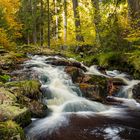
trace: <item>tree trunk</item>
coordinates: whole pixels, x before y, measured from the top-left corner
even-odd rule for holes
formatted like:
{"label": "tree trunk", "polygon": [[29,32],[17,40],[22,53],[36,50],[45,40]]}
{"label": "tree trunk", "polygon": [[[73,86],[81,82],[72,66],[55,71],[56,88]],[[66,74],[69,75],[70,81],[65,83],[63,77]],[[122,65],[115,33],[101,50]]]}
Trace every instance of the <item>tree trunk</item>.
{"label": "tree trunk", "polygon": [[40,46],[43,46],[43,0],[41,0],[40,5],[41,3],[40,12],[40,21],[41,19],[40,26]]}
{"label": "tree trunk", "polygon": [[27,44],[30,45],[30,35],[28,31],[27,36]]}
{"label": "tree trunk", "polygon": [[47,20],[48,24],[48,48],[50,48],[50,7],[49,0],[47,0],[47,4],[48,16],[48,22]]}
{"label": "tree trunk", "polygon": [[66,43],[67,39],[67,2],[68,1],[64,0],[64,43]]}
{"label": "tree trunk", "polygon": [[80,42],[84,42],[84,39],[82,35],[81,34],[81,28],[80,17],[78,9],[78,0],[72,0],[73,5],[73,9],[75,21],[75,26],[76,36],[76,40]]}
{"label": "tree trunk", "polygon": [[129,18],[130,16],[132,23],[131,21],[131,25],[135,28],[140,27],[140,0],[128,0],[129,12]]}
{"label": "tree trunk", "polygon": [[56,15],[55,22],[55,38],[58,39],[58,14],[57,16],[58,13],[57,0],[54,0],[55,10],[55,17]]}
{"label": "tree trunk", "polygon": [[37,24],[36,26],[36,20],[37,6],[37,2],[38,1],[34,0],[33,7],[32,15],[33,17],[33,41],[35,45],[37,42],[37,26],[36,28]]}
{"label": "tree trunk", "polygon": [[101,20],[100,17],[100,13],[99,4],[99,0],[92,0],[92,3],[94,11],[94,20],[96,35],[96,43],[97,47],[100,47],[101,46],[101,42],[100,31],[99,27],[100,21]]}
{"label": "tree trunk", "polygon": [[129,10],[129,15],[133,17],[134,18],[139,18],[140,16],[140,0],[128,0]]}

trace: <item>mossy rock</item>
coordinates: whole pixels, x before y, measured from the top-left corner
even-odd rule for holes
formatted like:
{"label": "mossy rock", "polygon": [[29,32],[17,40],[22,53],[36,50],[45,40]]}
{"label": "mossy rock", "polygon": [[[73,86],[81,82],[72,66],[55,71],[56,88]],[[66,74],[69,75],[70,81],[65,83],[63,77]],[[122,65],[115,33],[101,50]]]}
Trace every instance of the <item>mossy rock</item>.
{"label": "mossy rock", "polygon": [[23,112],[14,118],[13,120],[19,124],[20,126],[25,127],[31,123],[31,113],[29,109],[25,109],[27,110]]}
{"label": "mossy rock", "polygon": [[0,82],[0,87],[3,87],[4,85],[4,83],[2,82]]}
{"label": "mossy rock", "polygon": [[45,117],[48,113],[48,109],[46,105],[38,101],[32,100],[34,101],[31,101],[28,105],[28,107],[31,113],[32,117],[39,118]]}
{"label": "mossy rock", "polygon": [[80,88],[83,93],[83,96],[88,98],[92,100],[97,100],[102,102],[106,100],[105,99],[107,95],[107,81],[108,79],[104,77],[92,75],[90,76],[91,75],[86,75],[84,76],[88,76],[86,80],[86,77],[84,77],[83,82],[79,84]]}
{"label": "mossy rock", "polygon": [[0,140],[25,140],[25,137],[23,129],[17,124],[15,122],[11,121],[7,121],[5,122],[0,122]]}
{"label": "mossy rock", "polygon": [[97,85],[93,85],[85,83],[81,83],[80,85],[79,83],[79,86],[83,94],[83,97],[85,97],[89,99],[90,100],[98,101],[102,102],[105,101],[106,94],[104,94],[106,93],[102,91],[101,87]]}
{"label": "mossy rock", "polygon": [[0,75],[0,81],[3,82],[8,82],[9,81],[11,77],[9,75],[3,74],[5,75]]}
{"label": "mossy rock", "polygon": [[73,82],[76,82],[78,77],[82,75],[82,73],[81,69],[80,69],[76,67],[68,66],[65,68],[65,72],[69,74],[72,79]]}
{"label": "mossy rock", "polygon": [[107,79],[108,80],[106,77],[94,75],[84,75],[83,81],[82,82],[94,85],[98,85],[102,87],[106,87],[107,83]]}
{"label": "mossy rock", "polygon": [[1,87],[0,90],[0,103],[3,104],[11,105],[15,103],[16,101],[16,96],[14,95],[3,87]]}
{"label": "mossy rock", "polygon": [[20,94],[25,96],[31,99],[39,99],[41,96],[40,87],[41,85],[39,81],[35,80],[25,80],[27,81],[13,82],[9,82],[5,84],[6,89],[7,88],[11,88],[12,91],[13,87],[17,87],[16,91],[13,92],[15,92],[19,95]]}
{"label": "mossy rock", "polygon": [[16,95],[17,99],[17,103],[20,104],[20,107],[24,107],[28,108],[31,114],[29,114],[33,117],[38,117],[40,118],[45,116],[49,113],[47,113],[47,108],[48,110],[47,106],[40,102],[41,97],[42,95],[40,91],[40,87],[41,85],[39,81],[35,80],[25,80],[27,81],[13,82],[9,82],[5,84],[5,87],[9,89],[10,89],[11,92]]}
{"label": "mossy rock", "polygon": [[27,126],[31,121],[31,116],[29,110],[25,107],[20,107],[22,106],[18,104],[12,105],[1,104],[0,107],[0,121],[10,120],[14,120],[19,124],[22,126]]}

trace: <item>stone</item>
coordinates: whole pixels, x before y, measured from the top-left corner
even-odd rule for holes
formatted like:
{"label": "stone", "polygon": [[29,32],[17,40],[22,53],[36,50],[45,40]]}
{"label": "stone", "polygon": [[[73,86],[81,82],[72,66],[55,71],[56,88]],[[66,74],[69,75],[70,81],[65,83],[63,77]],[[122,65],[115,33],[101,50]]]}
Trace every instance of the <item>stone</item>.
{"label": "stone", "polygon": [[26,81],[15,82],[17,81],[11,82],[9,82],[5,84],[5,87],[8,88],[12,90],[13,87],[14,91],[12,92],[19,94],[21,94],[31,99],[40,99],[40,98],[42,95],[40,91],[41,84],[40,83],[38,80],[24,80]]}
{"label": "stone", "polygon": [[83,94],[83,96],[91,100],[98,101],[102,101],[105,99],[103,97],[104,95],[101,91],[100,87],[97,85],[93,85],[84,83],[80,83],[82,84],[79,84],[79,86]]}
{"label": "stone", "polygon": [[133,97],[136,101],[140,103],[140,83],[138,83],[138,84],[134,86],[132,90],[133,96]]}
{"label": "stone", "polygon": [[83,65],[82,67],[81,63],[73,61],[68,60],[64,60],[60,59],[61,60],[57,60],[46,62],[48,64],[59,66],[71,66],[79,68],[86,72],[87,70]]}
{"label": "stone", "polygon": [[126,84],[122,79],[116,78],[110,78],[108,81],[108,86],[107,84],[108,90],[108,95],[110,96],[114,96],[118,93],[122,86],[126,86]]}
{"label": "stone", "polygon": [[28,108],[31,113],[31,116],[34,117],[38,117],[40,118],[46,116],[48,113],[48,109],[46,105],[42,103],[41,102],[42,94],[40,90],[41,85],[39,81],[35,80],[24,80],[26,81],[14,82],[9,82],[5,84],[5,87],[9,89],[17,98],[17,100],[18,104],[19,104],[24,107]]}
{"label": "stone", "polygon": [[65,68],[65,72],[71,76],[69,77],[71,77],[73,82],[75,83],[77,80],[77,78],[81,76],[82,74],[83,76],[82,72],[83,71],[79,68],[71,66],[66,66]]}
{"label": "stone", "polygon": [[38,101],[32,100],[34,101],[31,101],[28,105],[28,107],[32,115],[32,117],[35,117],[40,118],[44,117],[48,114],[48,110],[47,106],[42,103]]}

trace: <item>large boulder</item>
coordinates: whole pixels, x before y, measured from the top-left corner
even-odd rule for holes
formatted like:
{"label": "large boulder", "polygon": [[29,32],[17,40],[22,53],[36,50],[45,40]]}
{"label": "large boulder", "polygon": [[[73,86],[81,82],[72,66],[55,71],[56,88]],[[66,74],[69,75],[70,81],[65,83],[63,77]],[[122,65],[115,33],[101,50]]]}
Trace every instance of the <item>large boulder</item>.
{"label": "large boulder", "polygon": [[23,95],[31,99],[36,99],[36,100],[40,99],[41,95],[42,95],[40,91],[41,84],[40,83],[38,80],[27,80],[18,82],[17,81],[13,82],[9,82],[5,84],[5,87],[9,89],[10,89],[11,92],[18,94]]}
{"label": "large boulder", "polygon": [[31,122],[31,116],[29,110],[25,106],[21,106],[21,105],[18,101],[16,97],[16,96],[6,89],[2,87],[1,89],[0,87],[0,121],[4,121],[12,119],[13,120],[14,120],[22,126],[26,126],[27,125]]}
{"label": "large boulder", "polygon": [[107,79],[104,77],[97,76],[91,75],[84,75],[84,76],[81,83],[80,82],[79,86],[83,94],[83,96],[91,100],[95,100],[103,102],[103,100],[104,102],[107,95]]}
{"label": "large boulder", "polygon": [[91,100],[98,101],[102,101],[100,102],[104,101],[105,97],[104,98],[105,94],[104,92],[103,94],[101,87],[97,85],[93,85],[84,83],[80,83],[82,84],[79,84],[79,86],[83,94],[83,96]]}
{"label": "large boulder", "polygon": [[83,74],[81,69],[76,67],[70,66],[66,66],[65,68],[65,72],[70,75],[70,76],[72,79],[72,80],[74,83],[77,82],[79,76],[80,78]]}
{"label": "large boulder", "polygon": [[46,116],[48,113],[48,109],[46,105],[42,103],[41,102],[42,94],[40,90],[41,85],[39,81],[35,80],[25,80],[27,81],[13,82],[9,82],[5,84],[6,89],[7,88],[17,97],[18,101],[17,101],[21,106],[26,107],[28,108],[30,112],[32,117],[40,117],[38,118]]}
{"label": "large boulder", "polygon": [[138,102],[140,103],[140,83],[138,83],[138,84],[134,86],[132,90],[133,94],[133,98]]}
{"label": "large boulder", "polygon": [[34,117],[41,118],[46,116],[49,112],[47,106],[40,102],[35,100],[32,100],[28,105],[29,110],[31,111],[31,115]]}
{"label": "large boulder", "polygon": [[62,59],[57,59],[59,60],[47,61],[46,63],[58,66],[71,66],[79,68],[83,70],[83,71],[87,71],[87,70],[81,63],[73,61]]}

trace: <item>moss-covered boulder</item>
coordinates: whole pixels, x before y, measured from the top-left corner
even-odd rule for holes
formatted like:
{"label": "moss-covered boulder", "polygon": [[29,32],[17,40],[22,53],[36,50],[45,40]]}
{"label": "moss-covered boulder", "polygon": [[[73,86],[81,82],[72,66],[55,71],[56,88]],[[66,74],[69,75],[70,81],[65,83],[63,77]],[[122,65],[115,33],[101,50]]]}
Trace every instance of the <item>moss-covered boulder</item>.
{"label": "moss-covered boulder", "polygon": [[17,53],[10,51],[12,52],[9,52],[3,55],[0,55],[0,68],[3,74],[4,72],[5,74],[14,71],[12,70],[16,70],[20,68],[22,66],[18,64],[22,64],[25,60],[29,59],[22,53]]}
{"label": "moss-covered boulder", "polygon": [[89,75],[85,75],[82,80],[82,81],[79,85],[80,88],[82,92],[84,97],[91,99],[89,100],[94,100],[101,101],[101,102],[105,101],[105,99],[107,95],[107,79],[105,77],[97,76]]}
{"label": "moss-covered boulder", "polygon": [[16,102],[16,98],[15,95],[14,95],[3,87],[1,87],[0,90],[0,104],[3,104],[12,105]]}
{"label": "moss-covered boulder", "polygon": [[65,72],[71,76],[69,77],[71,77],[73,82],[75,82],[79,79],[77,78],[80,77],[84,74],[82,74],[82,70],[79,68],[70,66],[66,66],[68,67],[65,67]]}
{"label": "moss-covered boulder", "polygon": [[44,117],[48,114],[48,110],[47,106],[42,103],[38,101],[32,100],[34,101],[31,101],[28,105],[28,107],[30,111],[31,112],[33,117],[41,118]]}
{"label": "moss-covered boulder", "polygon": [[133,97],[136,101],[140,103],[140,83],[134,86],[132,91],[133,95]]}
{"label": "moss-covered boulder", "polygon": [[105,94],[101,92],[98,85],[93,85],[84,83],[80,83],[82,84],[79,84],[79,86],[83,94],[83,96],[91,100],[97,101],[101,101],[101,103],[104,99]]}
{"label": "moss-covered boulder", "polygon": [[41,85],[39,81],[37,80],[27,80],[25,81],[13,82],[9,82],[5,84],[6,89],[7,88],[10,88],[11,92],[13,92],[19,95],[20,94],[25,96],[31,99],[38,99],[36,100],[40,99],[41,95],[40,89]]}
{"label": "moss-covered boulder", "polygon": [[57,59],[59,60],[49,61],[46,63],[58,66],[70,66],[79,68],[83,70],[83,71],[87,71],[87,70],[81,63],[74,61],[72,61],[64,59]]}
{"label": "moss-covered boulder", "polygon": [[48,109],[46,105],[42,103],[41,102],[40,100],[42,96],[42,93],[40,91],[40,87],[41,85],[39,81],[35,80],[25,80],[27,81],[13,82],[9,82],[5,84],[5,87],[9,89],[10,89],[11,92],[16,95],[16,96],[18,100],[17,102],[22,106],[28,108],[30,112],[32,117],[40,117],[38,118],[46,116],[48,113]]}
{"label": "moss-covered boulder", "polygon": [[21,106],[20,102],[19,104],[17,98],[17,97],[9,91],[3,87],[1,87],[0,90],[0,121],[11,120],[9,119],[14,120],[21,120],[16,122],[20,123],[23,126],[25,126],[29,124],[31,120],[31,115],[29,113],[28,107],[27,109],[25,106]]}
{"label": "moss-covered boulder", "polygon": [[25,140],[25,137],[24,132],[20,126],[14,122],[12,121],[7,121],[5,122],[0,122],[0,140]]}
{"label": "moss-covered boulder", "polygon": [[0,111],[1,117],[1,121],[9,120],[13,120],[17,122],[19,124],[24,127],[28,125],[31,121],[31,115],[29,111],[26,107],[21,108],[19,104],[15,105],[9,105],[3,104],[1,105],[0,106]]}

